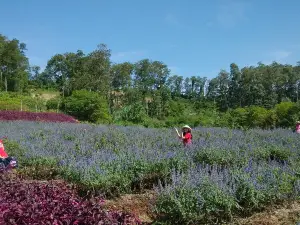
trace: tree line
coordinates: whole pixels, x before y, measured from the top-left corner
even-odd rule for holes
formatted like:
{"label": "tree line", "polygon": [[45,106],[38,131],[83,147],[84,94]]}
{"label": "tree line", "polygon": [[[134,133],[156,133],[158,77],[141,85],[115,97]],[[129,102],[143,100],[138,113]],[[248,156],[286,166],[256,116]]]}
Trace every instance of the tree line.
{"label": "tree line", "polygon": [[[143,59],[134,63],[126,62],[114,64],[111,60],[111,50],[104,44],[98,45],[96,49],[88,54],[83,51],[60,53],[53,56],[48,60],[46,68],[42,72],[39,66],[30,66],[26,54],[26,45],[15,39],[11,40],[0,34],[0,90],[6,92],[12,92],[27,93],[31,88],[50,89],[56,89],[61,93],[61,97],[48,103],[48,109],[58,108],[70,114],[79,113],[78,104],[85,105],[86,110],[85,115],[76,115],[84,120],[95,122],[102,116],[105,120],[122,121],[137,123],[166,121],[170,124],[178,122],[188,122],[197,116],[199,122],[206,114],[219,116],[223,113],[227,113],[241,108],[258,107],[268,110],[274,109],[277,105],[283,102],[299,102],[300,64],[294,65],[282,64],[275,62],[269,65],[258,63],[258,65],[240,68],[234,63],[230,64],[230,71],[220,70],[216,77],[211,79],[198,76],[185,77],[180,75],[171,75],[170,70],[164,62],[147,59]],[[91,120],[92,110],[99,112]],[[90,99],[83,104],[81,99]],[[91,109],[91,105],[98,105],[95,109]]]}

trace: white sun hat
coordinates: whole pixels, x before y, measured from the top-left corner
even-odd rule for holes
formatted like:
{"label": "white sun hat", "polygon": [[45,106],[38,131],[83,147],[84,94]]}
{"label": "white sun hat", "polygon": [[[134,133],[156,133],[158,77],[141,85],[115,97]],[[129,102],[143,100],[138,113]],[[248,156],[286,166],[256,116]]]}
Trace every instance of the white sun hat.
{"label": "white sun hat", "polygon": [[182,129],[186,128],[190,130],[191,132],[192,128],[190,126],[186,125],[182,127]]}

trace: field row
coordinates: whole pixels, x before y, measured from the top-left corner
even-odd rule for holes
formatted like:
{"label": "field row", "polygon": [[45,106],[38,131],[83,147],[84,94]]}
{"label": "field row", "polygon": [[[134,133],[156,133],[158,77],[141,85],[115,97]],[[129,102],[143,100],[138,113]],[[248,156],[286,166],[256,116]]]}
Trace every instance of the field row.
{"label": "field row", "polygon": [[31,121],[50,122],[58,122],[73,123],[77,123],[76,119],[68,115],[60,113],[54,113],[46,112],[40,113],[16,111],[0,111],[0,121]]}
{"label": "field row", "polygon": [[1,190],[0,201],[0,224],[129,224],[136,225],[141,224],[140,220],[133,215],[117,211],[106,211],[103,206],[104,201],[100,198],[95,198],[87,200],[77,196],[76,192],[63,182],[52,182],[48,183],[36,181],[32,182],[21,180],[15,177],[13,179],[7,174],[0,174],[0,186]]}
{"label": "field row", "polygon": [[172,129],[150,129],[134,127],[102,126],[79,124],[44,123],[24,122],[4,122],[0,128],[0,133],[5,133],[8,138],[6,145],[10,154],[18,157],[20,165],[19,172],[28,177],[42,179],[62,178],[77,185],[82,195],[88,191],[108,197],[118,196],[122,194],[140,192],[146,189],[154,189],[158,196],[153,206],[156,213],[171,223],[188,224],[192,222],[208,223],[213,221],[228,220],[237,215],[247,215],[271,203],[289,199],[296,199],[299,195],[300,188],[299,177],[299,151],[300,147],[299,136],[291,131],[280,129],[271,131],[255,130],[244,131],[215,128],[196,128],[193,132],[193,145],[189,148],[184,148]]}

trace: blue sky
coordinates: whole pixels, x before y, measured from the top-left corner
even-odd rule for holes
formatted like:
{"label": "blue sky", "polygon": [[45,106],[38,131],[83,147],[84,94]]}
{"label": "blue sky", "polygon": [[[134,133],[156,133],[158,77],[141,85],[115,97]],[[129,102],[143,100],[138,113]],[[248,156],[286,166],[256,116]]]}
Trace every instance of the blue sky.
{"label": "blue sky", "polygon": [[290,0],[285,3],[281,0],[174,0],[67,0],[53,0],[49,1],[33,0],[1,0],[0,5],[0,32],[10,38],[16,38],[27,44],[27,55],[32,65],[38,65],[44,68],[50,57],[57,53],[73,52],[80,49],[87,53],[95,49],[99,43],[105,43],[112,51],[112,61],[117,62],[129,61],[134,62],[144,58],[162,61],[168,65],[173,74],[185,76],[199,75],[200,76],[215,77],[221,69],[229,69],[229,64],[235,62],[241,67],[248,65],[256,65],[259,61],[268,64],[275,60],[282,63],[296,64],[300,59],[300,31],[299,27],[300,17],[299,9],[300,5],[300,0]]}

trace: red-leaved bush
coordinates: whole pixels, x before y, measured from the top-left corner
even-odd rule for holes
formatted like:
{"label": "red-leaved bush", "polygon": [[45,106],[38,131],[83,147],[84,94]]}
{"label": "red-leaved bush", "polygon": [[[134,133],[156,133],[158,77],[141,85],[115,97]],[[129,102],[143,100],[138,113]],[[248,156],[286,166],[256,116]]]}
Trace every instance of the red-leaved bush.
{"label": "red-leaved bush", "polygon": [[60,113],[36,113],[32,112],[12,111],[0,111],[0,121],[3,120],[17,120],[36,121],[55,122],[60,122],[77,123],[77,121],[74,117]]}
{"label": "red-leaved bush", "polygon": [[102,206],[103,201],[99,198],[95,198],[88,200],[84,200],[76,195],[75,191],[69,188],[67,184],[63,182],[51,183],[33,182],[29,182],[25,180],[16,179],[12,180],[8,178],[5,174],[0,174],[0,224],[37,225],[49,224],[58,225],[65,225],[102,224],[112,225],[117,224],[142,224],[139,220],[132,215],[121,212],[104,210]]}

